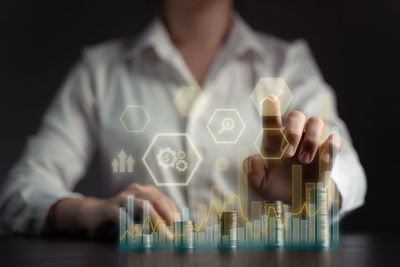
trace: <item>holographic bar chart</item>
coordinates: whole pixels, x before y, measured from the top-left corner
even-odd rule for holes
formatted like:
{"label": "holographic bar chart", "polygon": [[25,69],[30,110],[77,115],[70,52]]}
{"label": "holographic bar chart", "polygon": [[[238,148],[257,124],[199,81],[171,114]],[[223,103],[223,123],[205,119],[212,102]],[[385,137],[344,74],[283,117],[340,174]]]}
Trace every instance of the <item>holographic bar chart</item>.
{"label": "holographic bar chart", "polygon": [[[166,249],[184,250],[199,249],[258,249],[299,248],[312,249],[336,247],[339,241],[339,223],[337,218],[339,209],[338,193],[330,192],[323,182],[315,183],[306,183],[305,190],[305,200],[303,204],[297,202],[302,202],[301,191],[297,190],[292,191],[292,205],[287,204],[280,201],[251,201],[250,216],[245,214],[240,195],[230,192],[230,197],[224,201],[222,207],[211,201],[211,196],[209,205],[199,205],[194,213],[196,220],[191,220],[189,208],[185,207],[170,227],[160,220],[152,221],[149,214],[149,201],[144,201],[141,214],[134,215],[135,195],[128,196],[126,206],[119,209],[119,245],[121,250],[143,250]],[[140,218],[137,222],[133,219]]]}

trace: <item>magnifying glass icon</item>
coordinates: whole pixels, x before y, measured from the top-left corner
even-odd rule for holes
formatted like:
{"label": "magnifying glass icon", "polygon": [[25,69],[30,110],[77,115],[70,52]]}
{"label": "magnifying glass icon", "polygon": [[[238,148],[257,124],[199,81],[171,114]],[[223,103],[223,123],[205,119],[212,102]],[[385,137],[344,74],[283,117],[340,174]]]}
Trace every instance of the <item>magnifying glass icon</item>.
{"label": "magnifying glass icon", "polygon": [[222,127],[218,132],[218,134],[220,134],[226,130],[228,130],[228,131],[233,129],[235,125],[235,123],[233,119],[229,117],[225,118],[222,122]]}

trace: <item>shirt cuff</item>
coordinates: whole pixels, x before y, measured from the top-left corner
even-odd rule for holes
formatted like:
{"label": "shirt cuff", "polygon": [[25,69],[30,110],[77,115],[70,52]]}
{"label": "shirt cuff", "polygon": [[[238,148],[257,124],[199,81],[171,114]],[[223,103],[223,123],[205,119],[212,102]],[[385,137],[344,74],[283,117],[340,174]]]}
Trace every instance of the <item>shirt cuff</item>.
{"label": "shirt cuff", "polygon": [[72,198],[79,198],[83,197],[83,195],[63,189],[59,189],[55,190],[52,187],[52,190],[41,190],[41,192],[36,191],[35,194],[30,197],[30,204],[32,207],[31,214],[28,214],[30,220],[24,220],[30,222],[31,220],[32,224],[31,225],[27,225],[24,227],[22,227],[26,229],[19,229],[19,230],[31,232],[36,233],[43,233],[47,224],[47,218],[48,212],[51,206],[61,199]]}

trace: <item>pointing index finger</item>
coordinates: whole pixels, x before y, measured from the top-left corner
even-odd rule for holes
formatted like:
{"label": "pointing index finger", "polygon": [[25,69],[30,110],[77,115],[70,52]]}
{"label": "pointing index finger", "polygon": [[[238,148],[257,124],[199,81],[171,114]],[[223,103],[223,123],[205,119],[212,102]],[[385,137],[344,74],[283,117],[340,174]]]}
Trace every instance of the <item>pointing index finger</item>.
{"label": "pointing index finger", "polygon": [[278,99],[275,95],[271,94],[270,94],[263,100],[262,107],[262,124],[263,128],[281,128],[282,126],[281,116],[280,111],[280,103]]}
{"label": "pointing index finger", "polygon": [[263,100],[262,115],[263,138],[262,145],[262,154],[266,157],[276,157],[276,155],[280,150],[281,145],[282,141],[282,136],[280,130],[282,127],[282,123],[280,111],[280,104],[278,99],[275,95],[271,94]]}

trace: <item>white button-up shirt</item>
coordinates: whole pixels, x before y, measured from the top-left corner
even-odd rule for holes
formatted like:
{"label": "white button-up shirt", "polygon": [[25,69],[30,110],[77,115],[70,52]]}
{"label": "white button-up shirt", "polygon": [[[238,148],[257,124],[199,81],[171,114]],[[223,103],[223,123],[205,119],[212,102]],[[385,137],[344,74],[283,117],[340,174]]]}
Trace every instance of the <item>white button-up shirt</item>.
{"label": "white button-up shirt", "polygon": [[[48,208],[59,199],[79,195],[73,192],[74,187],[83,176],[95,151],[99,151],[102,169],[97,186],[105,187],[110,196],[118,193],[130,183],[172,185],[157,187],[177,203],[178,208],[189,207],[193,217],[197,204],[208,205],[210,198],[210,186],[215,186],[223,192],[237,192],[241,157],[258,153],[255,142],[262,128],[260,115],[249,97],[260,77],[278,77],[285,80],[294,97],[284,115],[293,110],[300,110],[308,116],[320,116],[320,94],[330,95],[330,124],[339,127],[344,141],[344,147],[337,160],[331,175],[337,186],[343,199],[341,211],[345,213],[362,205],[366,191],[366,181],[364,172],[345,126],[337,114],[334,93],[324,81],[305,42],[297,41],[290,43],[252,30],[237,15],[227,38],[215,59],[206,76],[199,95],[187,98],[178,92],[187,86],[192,87],[199,86],[179,53],[173,45],[161,20],[157,19],[136,39],[127,39],[108,42],[85,50],[81,61],[70,74],[43,119],[42,125],[38,133],[30,138],[23,156],[12,170],[0,196],[0,220],[3,231],[26,232],[37,232],[43,229]],[[244,128],[236,143],[216,143],[208,128],[216,132],[221,120],[227,116],[234,120],[234,130],[238,133]],[[245,124],[234,113],[219,114],[216,123],[209,121],[216,109],[235,109]],[[249,189],[248,201],[261,199]],[[189,116],[182,116],[179,111],[190,106]],[[175,186],[186,182],[190,175],[190,180],[186,186]],[[232,126],[225,123],[225,133]],[[129,163],[125,161],[129,155],[133,160]],[[183,158],[186,163],[175,164]],[[119,154],[123,149],[127,157]],[[125,164],[121,168],[121,157]],[[167,153],[168,148],[174,152]]]}

